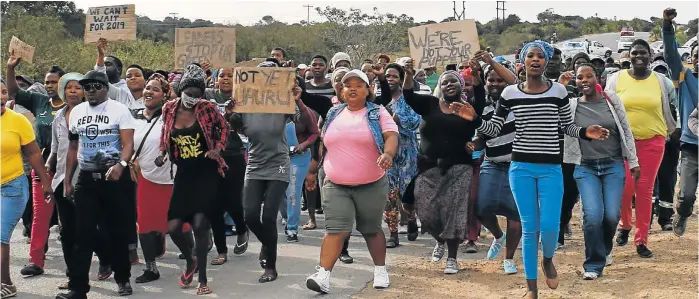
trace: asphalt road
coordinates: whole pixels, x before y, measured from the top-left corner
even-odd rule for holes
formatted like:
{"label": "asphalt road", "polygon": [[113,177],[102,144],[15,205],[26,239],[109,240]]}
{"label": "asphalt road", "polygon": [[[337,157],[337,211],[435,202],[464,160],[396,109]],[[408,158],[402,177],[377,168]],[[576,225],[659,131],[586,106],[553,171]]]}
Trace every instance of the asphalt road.
{"label": "asphalt road", "polygon": [[[305,285],[305,278],[313,273],[319,257],[321,241],[324,233],[324,215],[318,215],[318,229],[311,231],[302,231],[299,236],[300,243],[286,243],[282,225],[278,224],[279,236],[279,243],[277,267],[280,275],[276,281],[260,285],[257,281],[262,272],[257,259],[261,244],[251,235],[248,251],[240,256],[235,256],[232,251],[236,237],[228,237],[229,261],[221,266],[207,266],[209,285],[214,293],[207,297],[224,298],[296,299],[307,298],[318,298],[329,299],[350,298],[366,287],[370,287],[373,279],[373,264],[367,250],[363,238],[356,231],[352,236],[349,252],[355,259],[354,264],[344,265],[338,261],[331,277],[331,294],[321,296],[307,289]],[[21,222],[15,230],[11,240],[11,276],[19,291],[17,298],[26,299],[39,299],[54,298],[59,291],[56,286],[66,281],[65,267],[60,246],[56,239],[57,234],[52,228],[44,275],[27,278],[20,276],[20,269],[28,262],[29,246],[26,239],[21,235]],[[132,283],[135,294],[127,298],[166,298],[171,299],[196,298],[196,274],[194,281],[189,289],[181,289],[176,282],[184,266],[184,261],[178,259],[179,252],[168,237],[167,254],[157,261],[161,275],[160,280],[145,284],[135,284],[133,280],[140,275],[145,266],[141,264],[132,267]],[[387,264],[390,275],[391,258],[397,255],[407,256],[419,259],[427,259],[431,254],[435,241],[428,235],[421,235],[416,242],[407,242],[405,235],[401,235],[401,247],[394,249],[388,249]],[[98,264],[95,256],[91,269],[90,282],[92,289],[88,297],[92,299],[108,299],[125,298],[117,296],[115,283],[113,277],[103,281],[97,281],[96,275]],[[487,245],[480,244],[480,253],[472,254],[459,253],[459,259],[484,259]],[[303,225],[307,219],[307,213],[303,211],[301,219]],[[214,248],[209,254],[209,260],[217,256]],[[486,244],[490,244],[489,240],[483,240]],[[400,288],[399,284],[390,287]],[[388,232],[384,224],[384,232]]]}
{"label": "asphalt road", "polygon": [[[579,38],[568,40],[569,41],[583,41],[587,39],[591,41],[598,41],[607,47],[611,48],[612,52],[613,52],[612,56],[615,60],[619,59],[620,54],[617,52],[618,48],[617,45],[618,45],[617,41],[619,38],[619,32],[613,33],[607,33],[588,35],[583,36]],[[650,36],[650,32],[635,32],[636,37],[648,40]],[[513,54],[509,55],[503,56],[510,61],[514,61],[514,55]],[[560,42],[555,45],[562,45],[563,42]]]}

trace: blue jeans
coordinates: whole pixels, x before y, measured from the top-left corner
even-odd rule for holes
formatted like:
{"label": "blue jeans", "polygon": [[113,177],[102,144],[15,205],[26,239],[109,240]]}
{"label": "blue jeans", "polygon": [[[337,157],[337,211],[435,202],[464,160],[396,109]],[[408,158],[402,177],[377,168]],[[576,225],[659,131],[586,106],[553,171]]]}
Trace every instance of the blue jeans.
{"label": "blue jeans", "polygon": [[310,150],[308,150],[301,155],[292,156],[290,160],[290,181],[286,191],[287,229],[289,233],[296,234],[298,233],[298,227],[300,219],[301,209],[302,194],[305,178],[309,170],[311,158]]}
{"label": "blue jeans", "polygon": [[563,195],[563,176],[560,164],[544,164],[521,162],[511,162],[509,173],[509,181],[520,216],[522,227],[522,256],[526,280],[537,279],[538,267],[538,249],[539,237],[541,237],[543,256],[547,258],[553,258],[557,244]]}
{"label": "blue jeans", "polygon": [[24,211],[29,198],[29,182],[26,175],[23,174],[18,177],[1,185],[0,189],[1,201],[0,212],[1,210],[0,227],[0,243],[8,245],[13,231]]}
{"label": "blue jeans", "polygon": [[606,263],[606,256],[611,253],[613,246],[613,239],[620,217],[621,203],[625,180],[625,169],[623,160],[605,159],[594,161],[584,161],[575,168],[574,177],[577,183],[581,197],[583,216],[583,227],[586,259],[583,266],[586,272],[594,272],[601,275]]}

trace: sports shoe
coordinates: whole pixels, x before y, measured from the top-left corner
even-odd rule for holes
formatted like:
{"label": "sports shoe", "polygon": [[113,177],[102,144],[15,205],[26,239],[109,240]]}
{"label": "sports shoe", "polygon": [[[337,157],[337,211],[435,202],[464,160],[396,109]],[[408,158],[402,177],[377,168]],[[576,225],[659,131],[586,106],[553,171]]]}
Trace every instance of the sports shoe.
{"label": "sports shoe", "polygon": [[594,280],[598,278],[599,276],[599,274],[595,272],[584,272],[583,277],[584,280]]}
{"label": "sports shoe", "polygon": [[286,242],[289,243],[295,243],[299,242],[298,235],[294,233],[289,232],[287,235],[287,239]]}
{"label": "sports shoe", "polygon": [[616,244],[619,246],[624,246],[628,244],[628,241],[630,230],[619,229],[618,232],[616,239]]}
{"label": "sports shoe", "polygon": [[687,219],[688,218],[677,215],[675,215],[672,225],[673,227],[673,232],[676,236],[680,237],[684,235],[686,228]]}
{"label": "sports shoe", "polygon": [[506,241],[506,233],[502,233],[504,234],[498,239],[494,239],[488,251],[487,256],[488,259],[491,260],[495,259],[497,257]]}
{"label": "sports shoe", "polygon": [[609,266],[613,264],[613,260],[611,252],[610,254],[606,256],[606,261],[605,266]]}
{"label": "sports shoe", "polygon": [[154,281],[159,279],[161,277],[160,276],[159,272],[151,271],[153,270],[143,269],[143,274],[135,279],[136,284],[137,283],[146,283]]}
{"label": "sports shoe", "polygon": [[472,241],[468,241],[465,245],[465,250],[463,250],[467,253],[477,253],[478,251],[476,244]]}
{"label": "sports shoe", "polygon": [[87,299],[87,295],[83,293],[79,293],[74,291],[70,291],[66,293],[60,293],[54,298],[59,299]]}
{"label": "sports shoe", "polygon": [[44,274],[44,270],[36,265],[34,264],[30,264],[21,269],[21,275],[28,276],[35,276]]}
{"label": "sports shoe", "polygon": [[390,284],[389,277],[389,275],[386,269],[386,266],[375,266],[374,272],[374,276],[373,287],[376,289],[381,289],[388,288]]}
{"label": "sports shoe", "polygon": [[326,270],[322,267],[316,265],[316,270],[317,272],[313,274],[306,279],[306,284],[307,288],[316,292],[325,294],[329,293],[330,287],[330,276],[331,272]]}
{"label": "sports shoe", "polygon": [[447,258],[446,266],[444,270],[444,274],[457,274],[459,271],[459,269],[457,261],[455,258]]}
{"label": "sports shoe", "polygon": [[432,257],[432,262],[438,262],[443,258],[445,251],[445,245],[446,244],[437,242],[433,250]]}
{"label": "sports shoe", "polygon": [[513,260],[511,259],[505,259],[503,263],[503,265],[504,273],[507,275],[516,274],[518,271],[517,267]]}
{"label": "sports shoe", "polygon": [[647,248],[647,246],[640,244],[642,245],[637,245],[636,247],[638,255],[643,258],[652,258],[653,256],[653,254],[651,250]]}

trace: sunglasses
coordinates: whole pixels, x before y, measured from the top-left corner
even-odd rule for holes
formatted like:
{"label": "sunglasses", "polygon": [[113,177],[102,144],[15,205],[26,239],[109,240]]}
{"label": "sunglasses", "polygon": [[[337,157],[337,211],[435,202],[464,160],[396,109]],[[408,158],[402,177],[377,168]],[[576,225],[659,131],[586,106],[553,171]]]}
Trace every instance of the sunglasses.
{"label": "sunglasses", "polygon": [[85,91],[90,91],[94,89],[95,91],[99,91],[103,89],[104,87],[104,85],[100,83],[88,83],[82,86]]}

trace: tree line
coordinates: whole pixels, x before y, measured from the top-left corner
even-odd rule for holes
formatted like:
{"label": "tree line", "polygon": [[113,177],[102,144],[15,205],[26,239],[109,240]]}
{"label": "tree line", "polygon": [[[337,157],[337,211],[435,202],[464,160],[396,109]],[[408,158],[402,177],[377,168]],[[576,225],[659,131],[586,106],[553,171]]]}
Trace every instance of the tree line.
{"label": "tree line", "polygon": [[[452,17],[437,21],[416,22],[413,17],[403,14],[399,15],[380,11],[375,8],[369,12],[356,9],[344,10],[332,7],[319,8],[315,10],[325,21],[307,24],[305,20],[290,24],[277,21],[273,16],[265,16],[255,24],[247,26],[239,24],[218,24],[208,20],[167,17],[161,21],[142,16],[138,18],[137,35],[138,41],[111,42],[111,53],[121,58],[125,65],[136,63],[151,69],[172,69],[174,64],[174,50],[175,28],[222,27],[236,27],[237,62],[268,56],[271,48],[278,46],[284,47],[289,57],[296,61],[307,62],[318,53],[330,56],[337,51],[347,52],[356,64],[384,52],[395,57],[408,55],[408,29],[415,26],[456,20]],[[0,44],[4,69],[7,58],[7,50],[12,34],[37,48],[33,65],[23,65],[22,73],[32,76],[40,76],[52,65],[58,65],[69,71],[84,71],[93,67],[96,50],[93,45],[83,45],[85,12],[70,1],[35,1],[31,2],[1,2],[1,16],[3,20]],[[598,17],[564,16],[555,14],[551,8],[537,15],[537,22],[523,22],[517,15],[511,14],[504,20],[492,20],[486,23],[476,22],[481,48],[490,47],[493,52],[499,54],[513,53],[522,43],[536,39],[549,40],[554,31],[560,41],[590,34],[619,31],[622,26],[631,26],[637,31],[648,31],[659,37],[661,18],[622,20],[612,20]],[[678,40],[697,34],[697,19],[688,24],[689,32],[678,31]]]}

